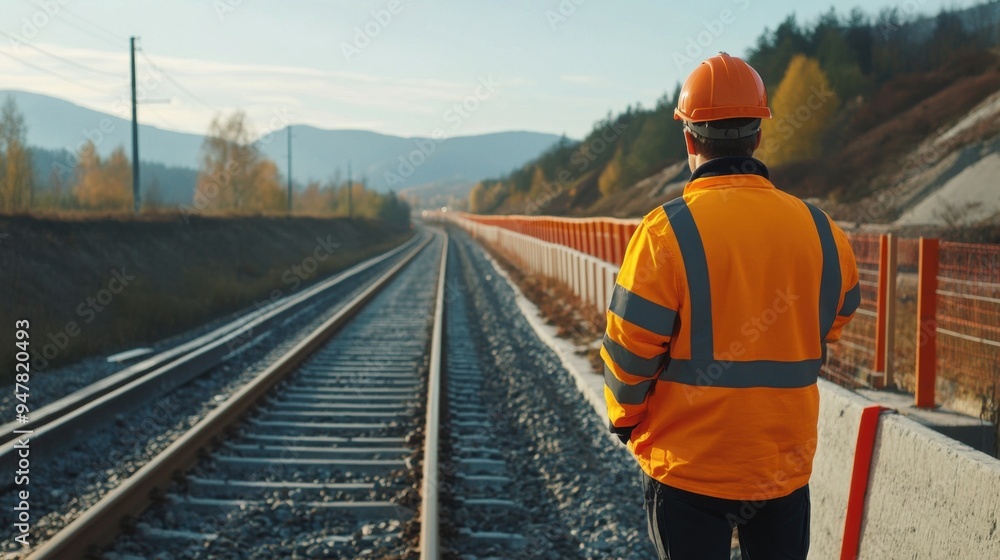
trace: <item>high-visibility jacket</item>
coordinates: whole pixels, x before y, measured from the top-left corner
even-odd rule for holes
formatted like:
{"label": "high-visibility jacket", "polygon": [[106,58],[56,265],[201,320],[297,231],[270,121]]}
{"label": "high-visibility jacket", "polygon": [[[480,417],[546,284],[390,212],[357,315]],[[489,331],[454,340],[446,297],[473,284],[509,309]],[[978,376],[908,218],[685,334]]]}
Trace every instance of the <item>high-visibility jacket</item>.
{"label": "high-visibility jacket", "polygon": [[605,396],[612,428],[634,427],[628,445],[644,471],[667,486],[718,498],[756,501],[784,496],[808,483],[816,444],[819,396],[816,383],[828,342],[836,341],[860,303],[857,266],[847,236],[824,212],[772,186],[763,163],[751,158],[719,158],[698,167],[680,197],[647,214],[631,239],[612,295],[601,354],[605,363]]}

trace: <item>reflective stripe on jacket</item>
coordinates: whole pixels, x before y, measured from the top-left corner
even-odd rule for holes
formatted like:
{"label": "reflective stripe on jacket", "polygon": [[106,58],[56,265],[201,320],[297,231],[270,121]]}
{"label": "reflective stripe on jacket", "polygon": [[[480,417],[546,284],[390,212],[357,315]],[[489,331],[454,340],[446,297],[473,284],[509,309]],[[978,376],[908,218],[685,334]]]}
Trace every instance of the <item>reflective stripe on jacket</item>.
{"label": "reflective stripe on jacket", "polygon": [[644,470],[653,478],[676,488],[719,498],[757,500],[784,496],[808,483],[816,444],[818,412],[817,378],[825,352],[825,343],[837,340],[861,301],[856,263],[846,235],[824,212],[772,186],[762,163],[750,158],[723,158],[701,165],[681,197],[647,214],[630,241],[607,314],[607,330],[601,353],[605,363],[605,398],[613,427],[634,427],[629,445]]}

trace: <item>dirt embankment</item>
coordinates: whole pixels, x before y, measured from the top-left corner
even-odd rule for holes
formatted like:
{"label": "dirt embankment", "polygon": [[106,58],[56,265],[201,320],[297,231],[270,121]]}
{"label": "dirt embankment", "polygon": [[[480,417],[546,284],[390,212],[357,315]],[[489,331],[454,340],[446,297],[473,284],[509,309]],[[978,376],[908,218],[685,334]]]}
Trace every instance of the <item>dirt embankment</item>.
{"label": "dirt embankment", "polygon": [[[238,310],[296,292],[322,278],[404,241],[412,234],[408,225],[341,219],[252,217],[224,218],[165,216],[138,219],[108,218],[55,219],[18,216],[0,218],[0,364],[11,365],[15,353],[14,320],[28,319],[34,372],[91,355],[114,352],[166,338]],[[0,383],[12,383],[13,369],[5,366]]]}

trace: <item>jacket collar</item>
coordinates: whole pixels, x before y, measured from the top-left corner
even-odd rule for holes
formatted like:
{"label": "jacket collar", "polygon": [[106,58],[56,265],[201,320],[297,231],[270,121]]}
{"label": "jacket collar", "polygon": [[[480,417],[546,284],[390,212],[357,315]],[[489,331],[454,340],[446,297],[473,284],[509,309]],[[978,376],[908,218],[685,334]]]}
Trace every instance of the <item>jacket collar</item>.
{"label": "jacket collar", "polygon": [[710,160],[704,163],[693,171],[689,183],[701,178],[730,175],[758,175],[766,179],[769,179],[769,172],[763,162],[751,157],[723,157]]}

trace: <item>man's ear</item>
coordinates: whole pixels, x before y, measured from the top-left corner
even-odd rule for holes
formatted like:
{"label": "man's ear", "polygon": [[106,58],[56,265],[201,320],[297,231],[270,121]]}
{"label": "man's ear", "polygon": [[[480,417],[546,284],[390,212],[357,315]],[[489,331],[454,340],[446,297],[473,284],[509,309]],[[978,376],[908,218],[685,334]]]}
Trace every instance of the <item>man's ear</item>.
{"label": "man's ear", "polygon": [[698,155],[697,146],[693,135],[690,131],[685,129],[684,134],[687,152],[690,155]]}

